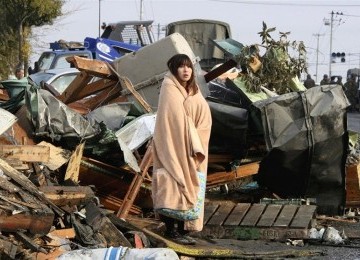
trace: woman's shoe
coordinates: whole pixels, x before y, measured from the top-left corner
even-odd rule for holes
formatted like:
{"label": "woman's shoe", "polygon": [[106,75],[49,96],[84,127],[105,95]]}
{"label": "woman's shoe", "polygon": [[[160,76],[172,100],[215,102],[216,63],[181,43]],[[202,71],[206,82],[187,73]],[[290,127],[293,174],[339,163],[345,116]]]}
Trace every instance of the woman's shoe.
{"label": "woman's shoe", "polygon": [[169,232],[165,232],[164,236],[169,239],[176,243],[184,245],[192,245],[196,244],[196,241],[192,238],[188,236],[184,235],[181,235],[179,232],[175,231],[167,231]]}
{"label": "woman's shoe", "polygon": [[195,245],[196,244],[196,240],[193,238],[187,235],[182,235],[182,237],[188,241],[189,245]]}

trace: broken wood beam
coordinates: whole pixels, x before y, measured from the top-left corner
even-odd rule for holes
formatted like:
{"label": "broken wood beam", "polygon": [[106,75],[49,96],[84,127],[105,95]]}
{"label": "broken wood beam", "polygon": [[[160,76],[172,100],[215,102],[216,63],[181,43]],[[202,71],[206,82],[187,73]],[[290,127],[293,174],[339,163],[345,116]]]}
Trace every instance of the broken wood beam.
{"label": "broken wood beam", "polygon": [[[98,195],[99,198],[101,203],[106,209],[117,212],[123,203],[124,201],[121,199],[119,197],[108,194],[101,193],[97,192],[96,195]],[[129,214],[134,215],[140,215],[143,213],[141,207],[139,207],[133,204],[129,210]]]}
{"label": "broken wood beam", "polygon": [[354,165],[350,165],[346,167],[346,206],[349,207],[360,207],[360,164],[356,164]]}
{"label": "broken wood beam", "polygon": [[206,74],[204,76],[206,83],[207,83],[214,79],[223,74],[234,67],[238,66],[237,65],[237,62],[231,59],[230,59],[218,67],[212,70]]}
{"label": "broken wood beam", "polygon": [[87,72],[90,75],[102,78],[107,78],[116,80],[117,78],[116,74],[110,69],[110,65],[107,62],[99,60],[94,60],[81,57],[77,56],[72,56],[65,59],[70,63],[73,64],[78,70]]}
{"label": "broken wood beam", "polygon": [[138,102],[144,109],[144,111],[148,113],[153,112],[152,108],[151,107],[145,100],[135,89],[133,85],[129,79],[118,74],[118,73],[115,69],[110,66],[109,67],[109,68],[114,74],[118,76],[118,79],[121,85],[122,89],[127,89],[134,97]]}
{"label": "broken wood beam", "polygon": [[91,82],[82,88],[81,88],[77,94],[77,100],[79,100],[89,96],[97,93],[107,88],[111,87],[117,83],[118,82],[114,80],[101,78],[93,82]]}
{"label": "broken wood beam", "polygon": [[77,146],[75,150],[71,156],[68,164],[64,179],[65,181],[69,179],[71,179],[74,183],[78,183],[78,179],[79,175],[81,161],[83,153],[83,152],[85,145],[85,141]]}
{"label": "broken wood beam", "polygon": [[132,247],[131,243],[128,240],[120,230],[116,228],[116,227],[107,216],[105,216],[98,206],[94,202],[90,202],[85,206],[86,212],[86,223],[92,227],[96,231],[103,235],[107,243],[107,247],[114,246],[119,246]]}
{"label": "broken wood beam", "polygon": [[53,224],[54,218],[54,214],[50,210],[46,212],[38,210],[40,211],[33,213],[27,211],[23,211],[13,215],[8,215],[0,214],[0,227],[1,231],[10,232],[14,232],[18,230],[27,230],[33,234],[47,234],[51,228]]}
{"label": "broken wood beam", "polygon": [[47,251],[43,248],[37,244],[29,237],[23,232],[16,232],[16,237],[28,248],[35,252],[41,252],[45,254],[47,254]]}
{"label": "broken wood beam", "polygon": [[50,232],[48,235],[50,235],[62,238],[72,239],[76,237],[76,234],[74,228],[67,228],[63,229],[56,229]]}
{"label": "broken wood beam", "polygon": [[57,98],[65,104],[66,104],[70,103],[79,99],[77,96],[78,92],[88,84],[92,78],[87,72],[83,71],[81,71],[70,84],[63,92],[61,95],[57,96]]}
{"label": "broken wood beam", "polygon": [[[79,178],[80,182],[83,186],[87,186],[96,185],[96,195],[99,196],[101,203],[108,209],[118,211],[123,201],[123,199],[136,173],[130,170],[130,167],[117,167],[89,158],[83,157]],[[133,214],[137,214],[141,213],[141,208],[148,208],[152,207],[151,193],[149,188],[151,183],[150,180],[146,179],[140,190],[139,195],[135,202],[136,206],[134,204],[130,212]]]}
{"label": "broken wood beam", "polygon": [[45,146],[33,145],[0,145],[0,158],[3,158],[4,160],[11,159],[17,159],[21,161],[28,162],[46,162],[49,160],[50,154],[50,148]]}
{"label": "broken wood beam", "polygon": [[140,165],[141,173],[142,174],[135,175],[135,176],[124,198],[124,201],[117,213],[117,216],[124,219],[127,217],[130,209],[135,200],[135,199],[139,192],[141,184],[143,183],[145,175],[147,174],[148,170],[152,164],[153,160],[152,159],[152,145],[150,144],[147,149],[143,158]]}
{"label": "broken wood beam", "polygon": [[225,162],[229,162],[233,161],[233,156],[228,154],[209,154],[208,163],[214,163]]}
{"label": "broken wood beam", "polygon": [[95,198],[95,194],[91,187],[87,186],[42,186],[38,189],[44,193],[45,197],[51,201],[56,205],[60,207],[67,205],[69,206],[85,204]]}
{"label": "broken wood beam", "polygon": [[83,102],[83,104],[91,110],[93,110],[98,107],[102,105],[105,105],[113,99],[118,97],[119,96],[121,91],[120,86],[114,85],[110,86],[112,87],[107,88],[100,92],[96,95],[92,97],[90,97]]}
{"label": "broken wood beam", "polygon": [[230,172],[225,172],[227,171],[212,173],[207,175],[207,188],[208,188],[223,184],[242,178],[257,174],[259,167],[259,162],[252,162],[254,163],[250,163],[238,166],[236,169]]}
{"label": "broken wood beam", "polygon": [[0,160],[0,168],[4,173],[6,175],[12,179],[24,189],[44,203],[49,205],[58,215],[62,216],[64,215],[64,211],[59,208],[45,197],[31,181],[24,175],[15,169],[10,166],[7,162],[1,159]]}

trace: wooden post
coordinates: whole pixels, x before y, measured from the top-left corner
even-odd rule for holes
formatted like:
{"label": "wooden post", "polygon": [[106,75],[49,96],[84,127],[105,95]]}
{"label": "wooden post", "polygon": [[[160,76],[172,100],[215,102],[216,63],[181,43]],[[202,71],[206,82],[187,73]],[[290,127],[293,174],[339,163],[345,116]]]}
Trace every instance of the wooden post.
{"label": "wooden post", "polygon": [[127,216],[129,211],[135,200],[140,189],[142,183],[144,179],[148,172],[148,170],[152,164],[152,145],[150,144],[147,149],[143,158],[140,165],[141,173],[142,174],[136,174],[125,196],[122,204],[120,208],[117,213],[117,217],[121,218],[126,219]]}

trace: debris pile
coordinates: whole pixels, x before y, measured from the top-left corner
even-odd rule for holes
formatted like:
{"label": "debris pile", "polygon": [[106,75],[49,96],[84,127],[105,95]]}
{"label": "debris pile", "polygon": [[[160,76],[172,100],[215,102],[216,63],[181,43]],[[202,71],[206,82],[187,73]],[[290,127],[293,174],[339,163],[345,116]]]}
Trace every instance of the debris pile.
{"label": "debris pile", "polygon": [[[151,187],[151,140],[156,118],[157,99],[161,82],[167,70],[166,62],[174,53],[186,53],[194,62],[197,81],[211,108],[213,122],[206,189],[226,190],[227,186],[245,178],[256,179],[263,189],[262,193],[274,198],[316,198],[316,205],[293,205],[260,203],[253,197],[246,201],[219,203],[209,201],[205,210],[206,225],[200,237],[209,237],[217,230],[219,238],[287,240],[285,239],[306,239],[317,209],[334,213],[343,210],[345,199],[345,161],[347,144],[345,119],[346,99],[340,86],[331,86],[294,92],[277,84],[267,85],[263,82],[255,89],[248,88],[263,71],[262,66],[265,60],[254,48],[244,48],[240,55],[206,73],[202,69],[191,48],[180,34],[175,33],[131,54],[126,55],[111,63],[74,56],[66,59],[81,72],[61,94],[54,86],[44,84],[38,86],[27,80],[2,81],[0,91],[0,205],[1,255],[13,259],[25,258],[48,259],[63,255],[61,259],[82,257],[77,249],[86,249],[103,256],[114,252],[125,255],[140,254],[134,249],[157,247],[157,253],[177,259],[177,255],[161,246],[176,249],[178,254],[197,255],[198,251],[188,251],[161,237],[162,226],[152,212]],[[202,243],[202,256],[213,257],[227,250],[210,248]],[[301,84],[294,75],[285,79],[299,91]],[[229,256],[246,257],[246,253],[233,250]],[[335,183],[319,178],[325,172]],[[268,34],[263,34],[264,40],[271,42]],[[241,67],[246,59],[249,69]],[[297,72],[296,67],[291,67],[291,74]],[[258,256],[270,255],[259,251]],[[252,236],[254,230],[259,237]],[[149,249],[145,254],[155,252]],[[223,42],[215,42],[221,47]],[[246,52],[250,55],[245,59]]]}

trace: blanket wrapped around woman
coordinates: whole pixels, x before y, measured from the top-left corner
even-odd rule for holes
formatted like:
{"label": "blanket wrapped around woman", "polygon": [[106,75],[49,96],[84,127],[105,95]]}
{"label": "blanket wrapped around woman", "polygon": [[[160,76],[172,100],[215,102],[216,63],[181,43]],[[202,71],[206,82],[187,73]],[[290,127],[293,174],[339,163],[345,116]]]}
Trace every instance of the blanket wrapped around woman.
{"label": "blanket wrapped around woman", "polygon": [[[184,87],[180,85],[176,78],[169,72],[165,76],[160,90],[159,103],[153,140],[153,159],[152,196],[155,210],[163,208],[178,210],[188,210],[194,208],[197,202],[200,185],[198,172],[204,173],[206,178],[208,159],[208,148],[212,122],[210,110],[208,105],[198,88],[196,92],[187,93]],[[203,227],[204,206],[203,204],[199,219],[189,221],[185,221],[185,230],[194,231],[201,231]]]}

